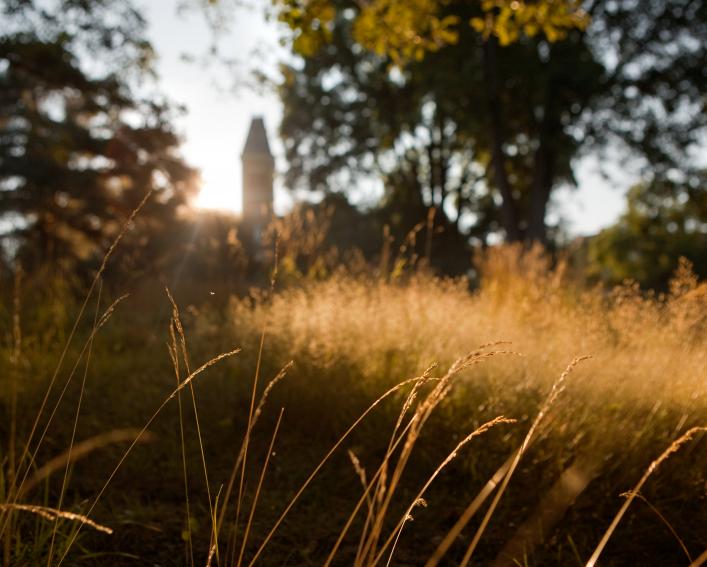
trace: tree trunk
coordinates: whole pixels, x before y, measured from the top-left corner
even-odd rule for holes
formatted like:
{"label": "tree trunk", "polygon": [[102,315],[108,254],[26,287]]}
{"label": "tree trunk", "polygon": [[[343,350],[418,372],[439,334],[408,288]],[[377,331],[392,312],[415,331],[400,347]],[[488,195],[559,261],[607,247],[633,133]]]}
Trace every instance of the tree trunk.
{"label": "tree trunk", "polygon": [[549,142],[541,138],[534,160],[534,177],[530,195],[528,225],[526,240],[530,243],[537,242],[545,246],[548,242],[545,218],[553,183],[553,174],[554,158],[553,151],[548,147]]}
{"label": "tree trunk", "polygon": [[514,242],[522,239],[514,200],[505,165],[506,157],[503,150],[503,135],[500,92],[498,81],[498,74],[497,51],[498,45],[496,37],[490,37],[484,42],[483,53],[483,64],[486,86],[486,101],[489,118],[489,138],[492,150],[492,160],[493,180],[501,195],[501,222],[506,233],[506,237],[509,242]]}
{"label": "tree trunk", "polygon": [[545,218],[554,180],[555,170],[555,149],[556,139],[560,134],[559,124],[554,114],[553,93],[553,85],[548,83],[543,112],[540,122],[538,136],[538,146],[534,158],[534,175],[531,189],[529,206],[528,227],[526,238],[529,243],[537,242],[544,246],[548,244],[547,231]]}

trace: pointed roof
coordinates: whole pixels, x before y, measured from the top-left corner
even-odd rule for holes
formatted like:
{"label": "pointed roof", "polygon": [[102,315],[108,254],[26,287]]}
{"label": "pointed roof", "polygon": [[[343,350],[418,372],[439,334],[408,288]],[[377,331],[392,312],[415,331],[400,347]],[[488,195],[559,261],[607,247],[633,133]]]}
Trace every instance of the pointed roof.
{"label": "pointed roof", "polygon": [[268,142],[267,135],[262,117],[254,117],[251,122],[250,128],[247,137],[242,154],[243,156],[248,155],[264,155],[272,157]]}

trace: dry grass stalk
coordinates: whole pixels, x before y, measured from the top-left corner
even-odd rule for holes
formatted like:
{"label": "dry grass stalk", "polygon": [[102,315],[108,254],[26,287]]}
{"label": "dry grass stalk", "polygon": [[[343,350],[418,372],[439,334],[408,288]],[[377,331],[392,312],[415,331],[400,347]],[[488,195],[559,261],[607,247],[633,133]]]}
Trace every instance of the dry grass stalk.
{"label": "dry grass stalk", "polygon": [[273,449],[284,411],[284,408],[281,408],[268,449],[254,496],[246,526],[237,563],[239,567],[242,563],[246,546],[257,504],[260,493],[267,469],[270,457],[273,453]]}
{"label": "dry grass stalk", "polygon": [[[421,501],[428,488],[447,465],[456,458],[460,450],[474,438],[484,433],[496,425],[503,424],[516,423],[517,420],[499,416],[483,424],[461,440],[453,450],[440,464],[426,482],[415,497],[413,501],[392,531],[388,539],[381,547],[373,563],[374,566],[381,560],[384,553],[388,547],[392,543],[394,537],[396,545],[404,526],[404,525],[411,517],[411,513],[417,502]],[[394,544],[386,564],[390,566],[395,546]]]}
{"label": "dry grass stalk", "polygon": [[533,437],[537,428],[545,416],[560,394],[566,388],[566,380],[569,375],[576,366],[583,361],[592,358],[589,356],[581,356],[574,359],[567,367],[556,382],[554,383],[548,396],[522,443],[499,489],[491,503],[464,556],[461,563],[461,567],[465,567],[469,562],[472,555],[502,496],[520,460],[526,451]]}
{"label": "dry grass stalk", "polygon": [[453,363],[445,375],[438,381],[436,385],[424,400],[420,402],[415,412],[415,421],[408,434],[392,474],[391,479],[385,490],[385,496],[376,513],[375,517],[371,523],[372,527],[365,543],[362,547],[362,553],[358,560],[364,563],[374,562],[377,555],[377,544],[380,537],[386,514],[409,458],[424,426],[436,407],[450,393],[453,383],[453,379],[462,371],[488,358],[502,354],[519,354],[511,351],[497,351],[483,352],[487,345],[482,345],[481,347]]}
{"label": "dry grass stalk", "polygon": [[[148,420],[145,425],[138,433],[134,440],[126,450],[120,459],[102,487],[94,498],[86,514],[88,516],[93,510],[122,465],[125,461],[130,453],[166,405],[199,375],[204,371],[222,360],[238,354],[241,349],[236,347],[236,349],[223,353],[211,359],[189,374],[163,401]],[[79,530],[76,530],[69,541],[65,551],[59,561],[57,567],[61,565],[66,558],[73,544],[78,536]]]}
{"label": "dry grass stalk", "polygon": [[[247,458],[254,416],[257,387],[259,381],[263,351],[267,328],[266,326],[262,331],[260,341],[255,373],[252,387],[246,431],[243,442],[243,450],[239,475],[239,486],[236,507],[235,521],[232,529],[234,545],[233,546],[233,552],[234,556],[237,547],[236,540],[238,536],[238,529],[245,482]],[[274,275],[270,286],[274,286]],[[277,261],[275,264],[275,271],[277,268]]]}
{"label": "dry grass stalk", "polygon": [[222,360],[236,355],[242,351],[239,347],[221,354],[211,359],[205,363],[196,370],[190,373],[170,395],[165,402],[174,398],[178,393],[192,382],[197,376],[210,367],[216,364]]}
{"label": "dry grass stalk", "polygon": [[[204,447],[196,399],[196,394],[192,383],[189,383],[190,394],[195,423],[203,473],[209,507],[210,518],[215,518],[213,502],[212,498]],[[172,307],[172,324],[179,338],[182,356],[187,374],[191,371],[187,347],[186,335],[182,324],[178,307],[169,289],[165,286],[165,290]],[[218,532],[216,523],[212,523],[212,527],[211,536],[214,541],[218,562]],[[174,367],[177,374],[177,383],[179,384],[180,375],[178,367]],[[181,400],[180,402],[180,427],[182,427],[182,444],[183,442],[183,429],[181,419]],[[174,341],[174,359],[176,359],[176,341]]]}
{"label": "dry grass stalk", "polygon": [[413,448],[427,419],[437,404],[444,396],[448,390],[447,386],[451,375],[451,370],[441,379],[427,397],[419,404],[410,421],[411,426],[408,431],[402,449],[390,478],[390,482],[386,484],[387,476],[387,465],[393,452],[386,455],[376,500],[378,506],[370,521],[370,531],[362,536],[365,541],[361,548],[361,554],[357,559],[356,563],[365,562],[368,556],[372,560],[375,555],[375,549],[388,508]]}
{"label": "dry grass stalk", "polygon": [[255,424],[260,416],[271,391],[286,375],[289,370],[294,366],[294,361],[289,361],[266,386],[263,392],[253,415],[253,425]]}
{"label": "dry grass stalk", "polygon": [[600,541],[590,558],[586,563],[586,567],[594,567],[598,559],[613,533],[632,502],[652,473],[666,460],[694,437],[698,433],[707,431],[707,426],[698,426],[690,429],[677,439],[656,459],[651,463],[637,484],[628,494],[627,498]]}
{"label": "dry grass stalk", "polygon": [[347,453],[351,462],[355,472],[359,479],[364,490],[364,496],[370,512],[373,507],[373,502],[370,495],[368,489],[367,491],[368,484],[365,470],[361,464],[360,461],[353,451],[349,449]]}
{"label": "dry grass stalk", "polygon": [[[18,473],[21,468],[25,458],[29,457],[29,462],[18,485],[15,483],[10,485],[7,492],[13,504],[18,502],[19,494],[24,493],[24,485],[32,467],[36,462],[36,457],[64,397],[81,361],[88,350],[100,327],[110,318],[118,304],[129,296],[123,294],[108,307],[100,318],[98,324],[94,326],[83,346],[55,403],[44,427],[37,441],[35,448],[30,453],[29,448],[37,429],[39,417],[46,407],[46,401],[41,403],[40,413],[34,423],[16,470]],[[53,378],[44,397],[47,398],[55,380]],[[4,531],[5,525],[0,528],[0,533]]]}
{"label": "dry grass stalk", "polygon": [[687,557],[688,561],[692,564],[693,560],[691,555],[684,542],[676,531],[664,515],[649,501],[640,493],[625,492],[619,495],[626,498],[631,497],[632,493],[637,498],[644,502],[656,515],[668,529],[674,537]]}
{"label": "dry grass stalk", "polygon": [[98,531],[111,535],[113,531],[111,528],[93,521],[84,515],[63,511],[48,507],[32,505],[14,504],[0,504],[0,509],[7,511],[22,511],[32,513],[51,521],[55,521],[59,519],[64,519],[81,523]]}
{"label": "dry grass stalk", "polygon": [[[191,513],[189,493],[189,488],[184,428],[183,411],[181,398],[181,394],[177,394],[179,422],[180,440],[182,467],[182,472],[184,484],[185,502],[185,523],[186,527],[185,556],[187,565],[194,565],[193,548],[191,526]],[[175,374],[177,388],[180,383],[180,368],[176,334],[174,320],[172,319],[169,326],[169,333],[171,342],[167,343],[168,350]]]}
{"label": "dry grass stalk", "polygon": [[700,567],[705,564],[707,564],[707,550],[705,550],[691,563],[690,563],[689,567]]}
{"label": "dry grass stalk", "polygon": [[253,565],[260,555],[284,519],[306,489],[333,454],[365,417],[384,400],[408,384],[416,382],[421,378],[412,378],[399,383],[389,389],[372,403],[354,422],[340,437],[322,459],[295,494],[268,533],[252,558],[249,565]]}
{"label": "dry grass stalk", "polygon": [[[67,459],[62,480],[58,503],[56,509],[60,511],[63,506],[64,498],[68,482],[71,454],[75,442],[76,432],[80,415],[90,363],[93,345],[93,338],[100,327],[108,321],[117,303],[113,303],[99,320],[98,315],[102,296],[103,284],[101,279],[99,286],[96,302],[96,307],[91,334],[91,338],[88,340],[86,357],[79,395],[72,428],[68,451],[69,458]],[[49,552],[47,556],[47,567],[51,566],[58,527],[58,516],[52,531],[52,533]]]}
{"label": "dry grass stalk", "polygon": [[[363,545],[366,543],[368,531],[374,518],[375,512],[374,505],[383,501],[386,489],[388,464],[394,448],[403,437],[395,439],[398,432],[407,413],[413,405],[422,386],[434,380],[432,373],[438,366],[438,362],[434,362],[428,366],[421,376],[421,380],[415,383],[404,402],[390,437],[384,458],[381,464],[380,469],[371,501],[372,506],[369,506],[368,511],[360,537],[355,560],[355,564],[359,562],[363,549]],[[406,431],[412,426],[416,418],[414,417],[408,424]],[[343,534],[348,530],[348,524],[344,529]],[[368,499],[368,490],[365,494]],[[357,508],[353,514],[357,513]],[[352,516],[349,521],[353,520]]]}
{"label": "dry grass stalk", "polygon": [[501,482],[506,475],[515,459],[516,453],[515,451],[497,470],[467,507],[454,525],[446,535],[435,550],[432,556],[425,562],[425,567],[436,567],[464,528],[489,496]]}
{"label": "dry grass stalk", "polygon": [[[385,476],[387,469],[387,465],[391,457],[405,438],[406,433],[410,430],[415,421],[415,415],[408,422],[400,431],[400,433],[386,453],[378,469],[371,479],[363,494],[350,514],[323,566],[328,567],[334,560],[339,547],[351,526],[358,512],[373,490],[374,486],[377,487],[380,480],[385,489]],[[358,564],[358,556],[364,542],[365,529],[370,521],[373,517],[373,512],[370,512],[366,520],[359,543],[355,564]],[[370,501],[375,503],[375,497]]]}
{"label": "dry grass stalk", "polygon": [[[385,502],[387,490],[388,466],[397,446],[406,438],[406,434],[414,427],[419,419],[416,411],[398,436],[397,434],[407,413],[413,405],[422,386],[432,381],[439,380],[432,377],[431,373],[439,365],[435,362],[428,367],[414,384],[403,404],[390,437],[387,449],[378,471],[372,480],[368,490],[364,491],[364,497],[368,498],[369,490],[376,482],[371,502],[360,537],[354,564],[358,565],[368,542],[369,532],[374,526],[374,522],[377,516],[376,507],[380,507]],[[338,539],[327,560],[327,565],[332,561],[338,548],[360,507],[362,501],[359,502],[349,517]]]}
{"label": "dry grass stalk", "polygon": [[[100,266],[92,281],[88,291],[70,330],[63,349],[48,385],[34,420],[15,471],[21,469],[30,453],[30,449],[40,421],[50,397],[51,392],[60,372],[63,367],[64,361],[77,330],[80,322],[97,285],[100,280],[110,258],[124,236],[137,215],[151,197],[154,190],[150,189],[138,205],[131,213],[112,243],[103,258]],[[16,489],[16,474],[6,492],[12,499],[14,504],[18,500],[12,495],[21,491]],[[0,517],[0,536],[4,533],[8,523],[7,514],[3,513]],[[30,462],[26,469],[22,481],[26,479],[36,455],[36,451],[31,457]]]}
{"label": "dry grass stalk", "polygon": [[[212,524],[215,524],[217,520],[216,515],[217,517],[216,511],[217,512],[222,490],[224,485],[220,485],[214,501],[214,516],[211,518]],[[207,567],[211,567],[212,562],[214,557],[216,553],[216,543],[212,540],[207,559],[205,566]]]}
{"label": "dry grass stalk", "polygon": [[[395,536],[391,550],[386,563],[386,567],[390,566],[393,556],[402,532],[402,530],[406,522],[412,522],[414,519],[412,512],[414,508],[418,507],[427,508],[427,501],[422,498],[419,498],[412,503],[403,519],[399,529],[396,529],[391,535]],[[380,556],[384,551],[382,548]],[[373,564],[377,564],[376,560]]]}
{"label": "dry grass stalk", "polygon": [[267,401],[269,395],[274,386],[284,378],[289,370],[294,365],[294,361],[289,361],[267,385],[264,390],[259,401],[242,442],[228,482],[223,500],[223,504],[217,518],[217,531],[220,531],[224,520],[231,493],[246,449],[245,442],[245,438],[250,436],[258,420]]}
{"label": "dry grass stalk", "polygon": [[[435,362],[423,373],[421,381],[415,384],[404,404],[392,433],[388,448],[380,468],[373,501],[377,508],[370,509],[365,521],[361,535],[354,564],[359,565],[364,563],[367,555],[373,556],[375,547],[387,509],[413,446],[425,421],[439,401],[441,401],[448,391],[447,387],[451,377],[457,370],[462,368],[461,364],[454,364],[442,378],[436,379],[431,378],[431,372],[437,366]],[[420,386],[435,379],[437,384],[430,394],[419,404],[408,424],[397,440],[395,436],[404,416],[412,405],[418,392]],[[388,465],[392,457],[394,449],[403,438],[405,442],[392,476],[388,484]],[[329,561],[333,559],[334,552],[340,543],[353,518],[351,516],[329,557]],[[487,345],[482,345],[472,356],[479,353]]]}

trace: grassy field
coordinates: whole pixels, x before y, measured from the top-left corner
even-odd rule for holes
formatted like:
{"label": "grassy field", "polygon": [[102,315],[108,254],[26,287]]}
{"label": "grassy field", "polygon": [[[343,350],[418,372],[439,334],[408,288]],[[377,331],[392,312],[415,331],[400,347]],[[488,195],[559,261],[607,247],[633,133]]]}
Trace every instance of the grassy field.
{"label": "grassy field", "polygon": [[562,264],[552,266],[541,254],[508,249],[491,252],[481,264],[482,286],[471,292],[466,281],[438,279],[419,269],[393,277],[341,270],[319,281],[304,280],[242,297],[211,296],[205,283],[199,301],[145,288],[124,299],[96,284],[83,311],[70,285],[48,275],[28,277],[3,290],[0,390],[0,543],[3,565],[322,565],[433,565],[592,565],[600,551],[600,565],[689,565],[707,557],[707,447],[701,427],[707,425],[707,290],[683,263],[666,295],[649,295],[628,284],[612,291],[578,285]]}

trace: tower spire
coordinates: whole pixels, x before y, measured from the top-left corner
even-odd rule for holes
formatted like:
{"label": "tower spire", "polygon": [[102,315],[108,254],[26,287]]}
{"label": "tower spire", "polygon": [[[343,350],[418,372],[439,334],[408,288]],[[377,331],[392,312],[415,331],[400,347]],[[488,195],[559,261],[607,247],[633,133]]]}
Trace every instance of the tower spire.
{"label": "tower spire", "polygon": [[273,191],[274,159],[270,150],[263,118],[258,116],[252,119],[241,157],[242,161],[243,183],[243,221],[250,223],[258,235],[271,220],[273,208]]}

